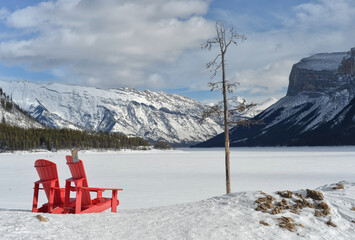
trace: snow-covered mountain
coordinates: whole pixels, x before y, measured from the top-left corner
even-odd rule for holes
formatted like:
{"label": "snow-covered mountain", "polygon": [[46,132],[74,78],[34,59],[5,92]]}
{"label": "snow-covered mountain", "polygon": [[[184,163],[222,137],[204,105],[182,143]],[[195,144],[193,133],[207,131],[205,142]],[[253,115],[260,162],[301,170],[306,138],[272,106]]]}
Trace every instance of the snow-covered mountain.
{"label": "snow-covered mountain", "polygon": [[[253,118],[261,123],[246,129],[241,127],[231,130],[231,146],[264,146],[287,145],[355,145],[355,47],[348,52],[334,53],[323,53],[314,55],[303,59],[298,63],[294,65],[290,74],[288,91],[286,96]],[[201,147],[223,146],[224,142],[224,133],[197,146]]]}
{"label": "snow-covered mountain", "polygon": [[43,128],[43,126],[18,108],[13,102],[7,94],[0,88],[0,123],[4,123],[13,126],[17,126],[23,128]]}
{"label": "snow-covered mountain", "polygon": [[0,85],[22,109],[26,110],[34,117],[50,127],[57,128],[87,129],[97,131],[106,131],[123,133],[129,136],[140,136],[152,141],[162,140],[181,145],[200,142],[220,133],[222,129],[220,125],[210,118],[203,125],[198,122],[202,111],[206,106],[192,99],[162,92],[142,91],[126,88],[106,90],[95,88],[76,86],[57,83],[37,83],[21,81],[15,82],[0,81]]}
{"label": "snow-covered mountain", "polygon": [[[250,108],[239,114],[240,117],[246,119],[252,118],[254,117],[269,107],[274,104],[279,100],[273,97],[271,97],[260,103],[258,103],[254,106]],[[237,102],[233,105],[236,106],[244,101],[244,100],[245,99],[237,97]],[[245,102],[248,103],[248,101]]]}
{"label": "snow-covered mountain", "polygon": [[[142,91],[128,88],[112,89],[108,90],[57,83],[37,83],[24,81],[14,82],[0,81],[0,85],[22,109],[28,111],[30,115],[51,128],[60,128],[83,129],[98,131],[120,132],[129,136],[139,136],[154,142],[161,140],[177,145],[188,145],[204,141],[222,132],[221,122],[217,119],[208,118],[203,124],[199,122],[202,112],[207,106],[193,99],[173,94],[169,94],[162,92],[155,92],[148,90]],[[276,101],[275,99],[269,99],[263,103],[252,108],[241,117],[247,118],[253,116]]]}

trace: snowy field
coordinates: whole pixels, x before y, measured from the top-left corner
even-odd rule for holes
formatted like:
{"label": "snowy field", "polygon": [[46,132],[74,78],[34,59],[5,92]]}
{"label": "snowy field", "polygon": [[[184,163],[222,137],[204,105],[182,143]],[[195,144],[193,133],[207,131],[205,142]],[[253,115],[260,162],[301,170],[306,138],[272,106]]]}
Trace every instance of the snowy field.
{"label": "snowy field", "polygon": [[[50,221],[42,223],[35,218],[36,214],[29,212],[32,204],[33,184],[38,178],[34,165],[34,160],[42,158],[50,160],[57,164],[61,186],[64,187],[65,179],[70,177],[70,172],[65,163],[65,156],[70,151],[27,153],[29,152],[0,153],[0,239],[189,239],[297,239],[301,236],[307,239],[355,239],[355,224],[351,222],[355,217],[355,211],[350,210],[355,204],[355,147],[313,147],[311,148],[234,148],[231,152],[232,194],[225,197],[224,156],[224,149],[185,149],[169,151],[135,151],[103,152],[85,151],[79,152],[79,156],[84,162],[89,185],[93,187],[115,187],[124,189],[119,195],[118,215],[111,213],[61,216],[44,214]],[[332,219],[339,227],[335,228],[326,226],[324,222],[330,218],[314,219],[312,211],[306,211],[294,218],[307,227],[298,230],[299,236],[277,226],[274,215],[268,218],[265,214],[254,210],[256,206],[254,202],[260,195],[259,189],[270,194],[276,191],[286,190],[314,189],[320,186],[332,210]],[[345,190],[334,191],[326,185],[340,182],[344,180]],[[258,223],[260,219],[270,223],[269,228]]]}

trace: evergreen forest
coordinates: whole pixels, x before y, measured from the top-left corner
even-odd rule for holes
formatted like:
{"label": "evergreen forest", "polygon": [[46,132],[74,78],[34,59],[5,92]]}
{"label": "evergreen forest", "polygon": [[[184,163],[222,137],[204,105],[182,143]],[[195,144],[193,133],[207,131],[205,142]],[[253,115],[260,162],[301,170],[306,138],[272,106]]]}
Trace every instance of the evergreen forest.
{"label": "evergreen forest", "polygon": [[128,137],[124,135],[116,133],[98,132],[91,132],[68,129],[33,129],[35,128],[26,129],[1,123],[0,124],[0,151],[24,150],[45,149],[52,151],[62,149],[70,149],[74,148],[85,149],[113,149],[117,150],[122,149],[136,149],[150,146],[149,142],[139,137]]}

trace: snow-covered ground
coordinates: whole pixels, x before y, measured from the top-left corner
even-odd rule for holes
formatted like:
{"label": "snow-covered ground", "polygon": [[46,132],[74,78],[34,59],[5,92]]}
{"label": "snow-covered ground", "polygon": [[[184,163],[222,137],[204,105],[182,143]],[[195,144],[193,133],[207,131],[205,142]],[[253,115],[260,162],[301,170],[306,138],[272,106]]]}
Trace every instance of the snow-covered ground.
{"label": "snow-covered ground", "polygon": [[[32,204],[33,182],[39,179],[33,166],[36,159],[43,158],[57,163],[61,186],[70,173],[65,163],[65,155],[70,152],[64,151],[55,153],[47,152],[32,153],[22,152],[0,154],[0,239],[298,239],[302,237],[308,239],[354,239],[355,233],[355,211],[350,210],[355,206],[355,147],[317,147],[315,148],[242,148],[232,149],[231,156],[232,188],[233,194],[225,195],[224,158],[223,149],[187,149],[168,151],[162,151],[80,152],[79,156],[84,162],[89,183],[92,187],[121,187],[125,190],[119,194],[120,203],[117,215],[107,212],[99,214],[73,215],[57,215],[41,214],[48,218],[48,222],[40,222],[30,210]],[[314,209],[304,208],[299,215],[288,212],[275,215],[254,211],[257,205],[253,202],[262,195],[258,189],[270,194],[276,191],[286,190],[315,189],[319,186],[331,211],[331,216],[314,218]],[[297,226],[297,232],[291,232],[278,226],[277,218],[282,216],[292,217],[297,224],[302,224],[304,228]],[[328,185],[344,181],[345,190],[334,190]],[[325,224],[330,218],[338,227],[330,227]],[[259,225],[260,220],[267,222],[270,226]]]}

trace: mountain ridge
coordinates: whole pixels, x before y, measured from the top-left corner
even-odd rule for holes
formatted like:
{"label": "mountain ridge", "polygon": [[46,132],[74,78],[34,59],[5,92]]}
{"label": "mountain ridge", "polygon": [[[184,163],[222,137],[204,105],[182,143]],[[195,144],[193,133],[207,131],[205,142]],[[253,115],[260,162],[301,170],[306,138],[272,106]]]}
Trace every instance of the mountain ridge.
{"label": "mountain ridge", "polygon": [[[84,130],[122,133],[128,136],[140,136],[152,142],[165,141],[177,146],[188,146],[208,139],[222,132],[220,118],[210,118],[201,124],[200,120],[203,110],[208,106],[193,99],[175,94],[168,94],[161,91],[157,92],[149,90],[142,91],[132,88],[117,88],[105,89],[53,82],[49,83],[36,83],[28,81],[9,82],[0,80],[0,85],[10,93],[16,103],[29,112],[32,117],[52,128],[66,128]],[[275,98],[270,98],[240,117],[247,118],[254,116],[264,108],[269,106],[275,102]]]}
{"label": "mountain ridge", "polygon": [[[302,60],[293,66],[290,75],[287,95],[252,119],[259,121],[260,124],[247,128],[243,127],[233,128],[230,134],[231,146],[302,146],[337,145],[355,145],[355,137],[346,137],[347,135],[355,136],[355,48],[352,48],[349,52],[316,54]],[[224,133],[219,135],[200,144],[195,147],[209,147],[224,146]]]}
{"label": "mountain ridge", "polygon": [[68,85],[61,83],[35,83],[26,81],[12,82],[0,81],[0,86],[12,95],[15,102],[25,109],[34,117],[52,128],[60,128],[83,129],[97,131],[119,132],[129,136],[140,136],[152,141],[163,140],[175,144],[186,145],[195,142],[200,142],[221,132],[223,128],[211,118],[204,124],[198,123],[199,115],[206,106],[192,99],[174,94],[167,94],[163,92],[154,92],[149,90],[141,91],[130,88],[123,88],[106,90],[98,88],[84,87],[76,85]]}

